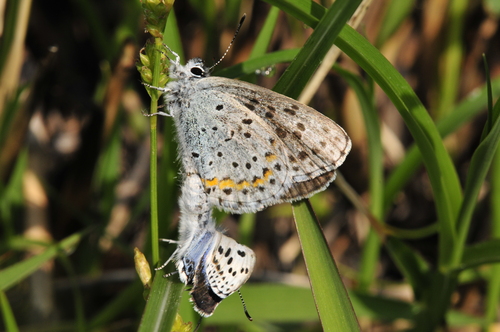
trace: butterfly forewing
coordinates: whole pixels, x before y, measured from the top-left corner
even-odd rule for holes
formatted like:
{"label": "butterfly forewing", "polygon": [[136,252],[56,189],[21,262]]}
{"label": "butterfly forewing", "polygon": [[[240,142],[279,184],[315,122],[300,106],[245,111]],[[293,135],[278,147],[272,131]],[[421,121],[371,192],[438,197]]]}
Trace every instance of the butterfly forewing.
{"label": "butterfly forewing", "polygon": [[[180,133],[181,141],[187,141],[184,153],[190,159],[203,182],[208,198],[212,204],[229,211],[239,213],[260,210],[267,206],[281,202],[279,197],[285,190],[284,186],[287,181],[289,169],[287,160],[282,158],[286,155],[287,147],[274,132],[269,132],[265,121],[252,111],[245,108],[235,99],[231,98],[220,92],[203,89],[199,89],[190,98],[190,109],[186,110],[178,122],[187,129]],[[199,116],[199,112],[203,112],[203,121]]]}

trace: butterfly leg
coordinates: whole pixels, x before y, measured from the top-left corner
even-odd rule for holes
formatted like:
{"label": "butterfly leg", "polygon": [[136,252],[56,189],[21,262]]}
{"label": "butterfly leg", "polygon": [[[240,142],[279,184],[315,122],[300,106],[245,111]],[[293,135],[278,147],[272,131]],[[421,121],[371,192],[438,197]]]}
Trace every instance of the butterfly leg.
{"label": "butterfly leg", "polygon": [[142,82],[143,85],[149,88],[154,89],[160,91],[164,93],[166,92],[170,92],[171,90],[165,87],[158,87],[151,85],[147,83]]}
{"label": "butterfly leg", "polygon": [[172,260],[176,258],[178,251],[179,253],[180,247],[178,247],[172,254],[167,261],[160,266],[154,269],[157,271],[162,269],[168,265]]}
{"label": "butterfly leg", "polygon": [[168,45],[164,44],[163,45],[168,51],[174,55],[176,59],[175,60],[175,61],[170,60],[178,65],[180,62],[180,56],[175,52],[171,49],[170,48]]}
{"label": "butterfly leg", "polygon": [[172,244],[177,244],[180,242],[178,241],[169,239],[161,238],[160,237],[159,241],[166,242]]}
{"label": "butterfly leg", "polygon": [[142,115],[148,117],[150,117],[158,115],[169,117],[172,117],[172,115],[168,113],[164,112],[159,112],[151,113],[147,113],[143,110],[141,110]]}

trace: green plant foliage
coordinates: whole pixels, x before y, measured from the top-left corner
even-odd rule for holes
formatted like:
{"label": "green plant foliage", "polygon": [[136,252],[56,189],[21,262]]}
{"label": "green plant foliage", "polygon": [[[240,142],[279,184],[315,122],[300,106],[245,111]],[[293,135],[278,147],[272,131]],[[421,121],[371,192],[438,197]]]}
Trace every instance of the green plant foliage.
{"label": "green plant foliage", "polygon": [[[398,1],[372,2],[358,27],[346,24],[362,1],[269,0],[248,2],[239,0],[207,1],[126,0],[120,3],[56,0],[55,4],[7,2],[0,52],[0,331],[190,331],[200,322],[199,331],[400,331],[489,330],[497,323],[500,294],[500,101],[498,35],[499,1]],[[201,320],[189,301],[189,293],[174,274],[167,278],[152,269],[165,261],[176,245],[159,243],[159,238],[177,239],[179,164],[172,119],[141,116],[164,108],[160,92],[142,85],[163,86],[168,82],[169,53],[164,44],[180,55],[181,62],[196,56],[214,64],[223,54],[243,13],[248,16],[232,47],[212,74],[257,83],[297,99],[334,45],[343,52],[323,81],[310,105],[342,124],[353,141],[353,150],[340,170],[343,180],[307,201],[272,207],[259,213],[234,216],[217,211],[216,218],[228,235],[256,251],[257,263],[252,278],[240,290],[253,321],[247,320],[238,294],[225,298],[212,316]],[[151,285],[142,285],[134,269],[134,247],[145,253],[144,269],[153,271]],[[165,272],[176,270],[170,263]]]}

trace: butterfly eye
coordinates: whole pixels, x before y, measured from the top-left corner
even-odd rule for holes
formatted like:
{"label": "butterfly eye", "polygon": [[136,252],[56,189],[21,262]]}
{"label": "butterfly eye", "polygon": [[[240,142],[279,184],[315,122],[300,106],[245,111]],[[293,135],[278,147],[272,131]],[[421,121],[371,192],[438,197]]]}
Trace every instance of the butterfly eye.
{"label": "butterfly eye", "polygon": [[205,76],[203,71],[202,68],[198,67],[192,67],[194,68],[190,68],[192,69],[190,70],[193,75],[198,76]]}

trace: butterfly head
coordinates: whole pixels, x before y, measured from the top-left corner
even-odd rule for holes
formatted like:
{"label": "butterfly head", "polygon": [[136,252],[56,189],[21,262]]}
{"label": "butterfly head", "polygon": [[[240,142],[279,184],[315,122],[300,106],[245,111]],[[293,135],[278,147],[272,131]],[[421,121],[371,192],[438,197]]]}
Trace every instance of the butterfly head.
{"label": "butterfly head", "polygon": [[210,76],[210,72],[209,68],[207,68],[202,59],[198,58],[193,58],[188,61],[186,65],[182,65],[177,62],[172,61],[169,69],[169,74],[170,78],[175,80],[184,79],[197,79],[206,77]]}

